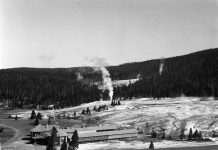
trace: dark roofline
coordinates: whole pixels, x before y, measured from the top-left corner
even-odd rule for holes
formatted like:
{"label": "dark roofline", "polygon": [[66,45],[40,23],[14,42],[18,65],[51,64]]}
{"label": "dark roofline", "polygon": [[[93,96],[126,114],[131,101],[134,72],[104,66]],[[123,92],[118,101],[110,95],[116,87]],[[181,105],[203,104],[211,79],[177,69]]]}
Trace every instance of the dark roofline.
{"label": "dark roofline", "polygon": [[[123,130],[110,131],[100,132],[95,132],[83,133],[79,133],[79,137],[81,138],[85,137],[89,137],[104,136],[116,135],[131,134],[136,134],[139,132],[135,129],[127,129]],[[71,135],[68,135],[68,137],[70,136],[71,138]]]}

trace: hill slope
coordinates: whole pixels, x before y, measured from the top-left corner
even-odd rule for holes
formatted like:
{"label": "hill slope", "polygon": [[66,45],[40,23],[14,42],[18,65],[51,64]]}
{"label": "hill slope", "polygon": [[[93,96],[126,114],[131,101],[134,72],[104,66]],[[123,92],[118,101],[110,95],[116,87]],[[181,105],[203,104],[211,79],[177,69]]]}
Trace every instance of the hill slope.
{"label": "hill slope", "polygon": [[[179,56],[162,60],[158,59],[141,62],[130,63],[117,66],[111,66],[107,67],[110,73],[111,78],[119,83],[119,80],[133,79],[140,78],[135,82],[121,86],[114,87],[114,98],[119,98],[146,97],[172,97],[179,96],[182,94],[189,96],[218,96],[218,48],[201,51],[183,56]],[[17,68],[0,70],[0,100],[8,100],[12,106],[21,107],[31,104],[35,105],[46,104],[53,104],[53,103],[63,106],[74,106],[86,102],[98,100],[102,97],[104,99],[108,99],[108,91],[102,92],[96,83],[102,83],[102,72],[91,67],[76,67],[74,68],[56,68],[52,69],[46,68]]]}
{"label": "hill slope", "polygon": [[65,107],[66,106],[74,106],[78,105],[82,103],[94,101],[100,99],[100,91],[96,85],[89,83],[101,80],[101,76],[98,72],[94,72],[93,68],[59,68],[55,69],[39,68],[15,68],[13,69],[6,69],[0,71],[0,100],[9,101],[9,105],[13,107],[24,107],[22,106],[36,107],[37,105],[48,104],[57,104],[57,106]]}
{"label": "hill slope", "polygon": [[[128,86],[124,87],[115,88],[115,97],[140,97],[140,96],[144,97],[148,96],[159,97],[170,97],[179,96],[182,94],[189,96],[218,96],[218,67],[216,67],[218,63],[218,48],[214,49],[206,50],[182,56],[179,56],[171,58],[167,58],[163,60],[152,60],[143,62],[135,63],[131,63],[118,66],[110,67],[108,68],[111,74],[112,79],[116,79],[117,80],[121,79],[136,78],[139,74],[142,79],[135,83]],[[125,94],[128,93],[128,95]]]}
{"label": "hill slope", "polygon": [[[162,59],[157,59],[140,62],[136,62],[123,64],[122,65],[114,66],[107,67],[110,73],[112,80],[121,80],[132,79],[137,78],[138,75],[142,75],[145,77],[151,76],[160,74],[159,73],[159,68],[161,63],[165,64],[164,65],[163,70],[166,71],[171,71],[171,69],[185,68],[189,69],[187,70],[192,69],[194,73],[196,65],[197,66],[202,67],[202,65],[207,65],[213,67],[217,62],[218,52],[218,48],[214,48],[216,49],[210,49],[197,52],[185,55],[173,57],[160,60]],[[202,70],[204,69],[206,68],[202,68]],[[213,68],[211,69],[215,69],[217,68]],[[176,70],[179,71],[181,70]]]}

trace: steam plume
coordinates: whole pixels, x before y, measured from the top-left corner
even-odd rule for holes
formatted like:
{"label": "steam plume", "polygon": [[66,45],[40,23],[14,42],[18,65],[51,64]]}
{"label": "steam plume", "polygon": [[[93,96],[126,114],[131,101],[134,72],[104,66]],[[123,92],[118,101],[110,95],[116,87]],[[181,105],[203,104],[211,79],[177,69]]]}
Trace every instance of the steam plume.
{"label": "steam plume", "polygon": [[109,92],[109,96],[111,101],[113,97],[113,91],[112,80],[111,80],[109,71],[103,66],[99,66],[101,67],[96,67],[95,70],[97,70],[101,71],[102,75],[103,83],[102,81],[102,86],[99,88],[102,89],[104,92],[104,90],[108,90]]}
{"label": "steam plume", "polygon": [[137,79],[140,79],[141,78],[141,74],[139,73],[138,72]]}
{"label": "steam plume", "polygon": [[161,75],[163,71],[164,63],[164,58],[162,58],[160,63],[159,70],[159,75]]}
{"label": "steam plume", "polygon": [[79,81],[83,79],[83,76],[78,72],[76,73],[77,79],[77,81]]}
{"label": "steam plume", "polygon": [[94,57],[96,58],[93,58],[89,61],[92,63],[96,66],[97,66],[99,67],[95,67],[94,70],[97,71],[101,71],[102,75],[102,80],[103,78],[102,84],[99,88],[104,91],[107,90],[109,91],[109,96],[111,101],[113,97],[113,87],[112,80],[111,80],[109,71],[104,67],[109,65],[106,60],[106,59],[102,57],[103,58],[99,57]]}

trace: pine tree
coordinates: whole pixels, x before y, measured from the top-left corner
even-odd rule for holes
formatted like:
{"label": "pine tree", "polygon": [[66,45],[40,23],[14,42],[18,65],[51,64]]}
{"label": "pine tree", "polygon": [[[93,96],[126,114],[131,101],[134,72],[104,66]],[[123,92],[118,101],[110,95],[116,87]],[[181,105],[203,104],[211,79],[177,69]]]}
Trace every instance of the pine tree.
{"label": "pine tree", "polygon": [[79,144],[78,141],[79,143],[79,138],[77,130],[75,130],[73,135],[72,138],[72,139],[69,144],[71,149],[75,150],[78,149]]}
{"label": "pine tree", "polygon": [[193,135],[193,137],[196,141],[197,136],[198,138],[198,134],[199,134],[197,129],[196,129]]}
{"label": "pine tree", "polygon": [[99,106],[97,110],[99,113],[101,110],[101,106]]}
{"label": "pine tree", "polygon": [[31,120],[36,118],[36,115],[35,110],[32,110],[31,117],[30,118]]}
{"label": "pine tree", "polygon": [[15,118],[16,122],[18,120],[18,116],[16,114]]}
{"label": "pine tree", "polygon": [[216,137],[216,133],[214,129],[212,132],[212,137]]}
{"label": "pine tree", "polygon": [[90,109],[89,111],[89,107],[87,107],[86,114],[91,114]]}
{"label": "pine tree", "polygon": [[115,106],[115,101],[113,100],[112,99],[111,106]]}
{"label": "pine tree", "polygon": [[151,141],[149,147],[149,149],[154,149],[154,146],[153,141]]}
{"label": "pine tree", "polygon": [[42,116],[40,112],[37,114],[37,118],[40,120],[42,120]]}
{"label": "pine tree", "polygon": [[185,130],[183,126],[180,131],[180,138],[179,136],[180,140],[183,140],[185,136],[184,131],[185,133]]}
{"label": "pine tree", "polygon": [[52,147],[52,141],[50,136],[47,140],[46,150],[53,150]]}
{"label": "pine tree", "polygon": [[149,125],[147,121],[146,123],[146,127],[144,128],[149,129]]}
{"label": "pine tree", "polygon": [[162,138],[162,140],[165,139],[165,131],[163,131]]}
{"label": "pine tree", "polygon": [[190,128],[189,135],[188,136],[188,140],[192,140],[193,139],[193,135],[192,128]]}
{"label": "pine tree", "polygon": [[66,140],[64,140],[61,146],[61,149],[59,150],[67,150],[67,144]]}
{"label": "pine tree", "polygon": [[151,133],[151,138],[156,138],[157,136],[157,134],[153,129]]}
{"label": "pine tree", "polygon": [[201,132],[201,130],[198,134],[198,139],[199,141],[203,141],[203,136]]}
{"label": "pine tree", "polygon": [[35,126],[39,125],[39,120],[37,116],[34,123]]}
{"label": "pine tree", "polygon": [[94,106],[93,111],[94,111],[98,110],[96,108],[96,106]]}
{"label": "pine tree", "polygon": [[118,101],[118,105],[121,105],[120,101]]}
{"label": "pine tree", "polygon": [[56,149],[57,143],[57,130],[54,126],[52,129],[52,131],[51,135],[48,139],[46,150],[56,150],[57,148]]}
{"label": "pine tree", "polygon": [[83,114],[85,114],[85,110],[83,108],[82,113]]}

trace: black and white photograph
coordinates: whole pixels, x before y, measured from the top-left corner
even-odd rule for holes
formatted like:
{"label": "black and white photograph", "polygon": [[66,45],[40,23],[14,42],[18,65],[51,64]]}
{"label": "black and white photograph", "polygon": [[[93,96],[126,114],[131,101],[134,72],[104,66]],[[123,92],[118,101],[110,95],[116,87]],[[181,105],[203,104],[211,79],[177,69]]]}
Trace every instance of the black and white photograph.
{"label": "black and white photograph", "polygon": [[218,150],[218,0],[0,0],[0,150],[149,150],[153,149],[162,150]]}

